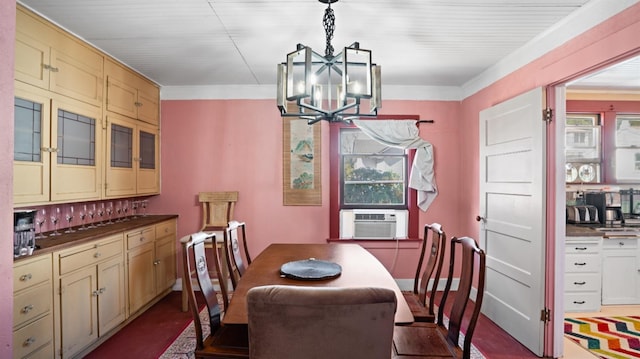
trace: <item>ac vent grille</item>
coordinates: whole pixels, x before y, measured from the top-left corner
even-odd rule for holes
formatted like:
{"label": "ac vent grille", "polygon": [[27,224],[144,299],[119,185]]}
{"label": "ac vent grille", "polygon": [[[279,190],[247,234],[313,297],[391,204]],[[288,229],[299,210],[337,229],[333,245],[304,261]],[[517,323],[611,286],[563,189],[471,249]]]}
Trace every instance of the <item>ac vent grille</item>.
{"label": "ac vent grille", "polygon": [[356,221],[361,220],[384,221],[388,221],[392,220],[395,221],[395,214],[375,213],[355,213],[355,219]]}

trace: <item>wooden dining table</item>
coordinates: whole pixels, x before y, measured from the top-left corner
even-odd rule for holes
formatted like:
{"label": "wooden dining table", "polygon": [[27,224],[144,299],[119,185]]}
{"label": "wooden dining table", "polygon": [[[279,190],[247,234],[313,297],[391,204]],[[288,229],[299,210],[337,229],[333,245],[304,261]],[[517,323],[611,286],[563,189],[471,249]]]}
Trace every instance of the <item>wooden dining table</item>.
{"label": "wooden dining table", "polygon": [[[246,297],[248,290],[256,286],[271,285],[283,285],[329,287],[381,287],[391,289],[396,293],[397,305],[395,316],[395,324],[411,324],[414,319],[406,301],[397,284],[391,275],[378,259],[360,245],[351,243],[305,244],[290,244],[274,243],[269,246],[252,261],[238,283],[223,317],[222,324],[248,324],[248,319]],[[281,274],[280,269],[283,264],[293,261],[305,260],[310,258],[337,263],[342,267],[341,272],[337,277],[318,280],[305,280],[289,278]]]}

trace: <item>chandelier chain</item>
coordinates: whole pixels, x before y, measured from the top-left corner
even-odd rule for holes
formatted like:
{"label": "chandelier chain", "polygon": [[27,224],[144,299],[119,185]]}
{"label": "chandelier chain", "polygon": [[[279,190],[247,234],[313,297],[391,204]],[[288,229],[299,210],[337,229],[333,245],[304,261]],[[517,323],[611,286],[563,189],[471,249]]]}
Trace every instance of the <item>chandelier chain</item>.
{"label": "chandelier chain", "polygon": [[326,7],[325,13],[323,19],[323,25],[325,30],[326,36],[326,43],[325,56],[328,58],[333,57],[334,48],[331,43],[333,36],[335,28],[335,17],[334,12],[329,3],[327,9]]}

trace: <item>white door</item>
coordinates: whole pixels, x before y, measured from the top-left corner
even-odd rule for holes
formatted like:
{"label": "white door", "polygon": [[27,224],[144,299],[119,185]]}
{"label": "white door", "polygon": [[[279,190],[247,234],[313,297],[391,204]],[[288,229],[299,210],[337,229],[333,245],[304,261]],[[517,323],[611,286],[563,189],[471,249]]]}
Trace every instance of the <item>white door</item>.
{"label": "white door", "polygon": [[545,248],[545,126],[542,116],[544,100],[542,88],[538,88],[480,112],[480,204],[481,228],[479,237],[481,247],[485,249],[487,258],[485,293],[482,312],[488,317],[537,355],[542,357],[544,342],[544,324],[541,320],[541,312],[544,308]]}

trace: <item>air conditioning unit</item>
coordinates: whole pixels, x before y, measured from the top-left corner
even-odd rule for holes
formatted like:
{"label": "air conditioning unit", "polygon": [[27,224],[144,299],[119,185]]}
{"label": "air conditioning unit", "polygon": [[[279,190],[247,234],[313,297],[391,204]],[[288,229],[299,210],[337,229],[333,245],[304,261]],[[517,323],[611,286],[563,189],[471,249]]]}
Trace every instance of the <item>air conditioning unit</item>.
{"label": "air conditioning unit", "polygon": [[404,210],[379,210],[371,209],[369,210],[341,210],[341,217],[340,231],[342,239],[386,239],[407,238],[408,211]]}

